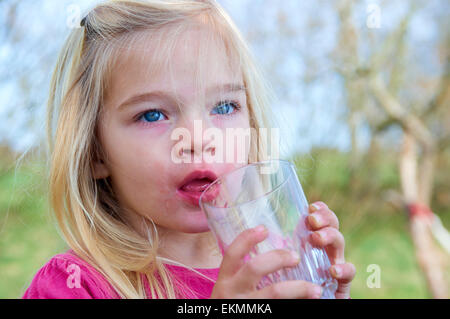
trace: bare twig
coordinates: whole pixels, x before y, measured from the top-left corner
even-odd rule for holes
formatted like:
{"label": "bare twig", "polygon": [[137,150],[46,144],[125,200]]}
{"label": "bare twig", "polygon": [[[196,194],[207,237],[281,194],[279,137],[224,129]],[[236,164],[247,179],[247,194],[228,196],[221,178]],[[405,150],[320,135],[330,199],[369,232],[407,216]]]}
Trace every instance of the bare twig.
{"label": "bare twig", "polygon": [[369,86],[373,95],[379,104],[394,121],[401,125],[404,129],[410,131],[421,144],[424,149],[431,151],[435,150],[436,144],[432,135],[419,118],[405,109],[388,91],[379,76],[374,76],[369,81]]}

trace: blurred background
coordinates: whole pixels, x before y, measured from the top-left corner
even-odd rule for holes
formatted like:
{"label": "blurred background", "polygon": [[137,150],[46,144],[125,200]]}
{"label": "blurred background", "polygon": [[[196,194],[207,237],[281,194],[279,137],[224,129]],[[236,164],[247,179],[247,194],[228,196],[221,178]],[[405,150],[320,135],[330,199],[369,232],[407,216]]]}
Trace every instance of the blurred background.
{"label": "blurred background", "polygon": [[[281,157],[294,162],[309,201],[324,200],[339,218],[341,231],[346,238],[346,259],[355,264],[357,271],[352,287],[352,298],[449,298],[450,288],[450,102],[450,2],[446,0],[351,1],[345,0],[302,1],[298,0],[219,0],[242,31],[278,97],[274,107],[282,134]],[[45,142],[45,110],[49,83],[58,52],[71,28],[77,27],[81,18],[97,1],[37,0],[0,0],[0,298],[20,298],[37,270],[54,255],[67,250],[50,216],[46,197]]]}

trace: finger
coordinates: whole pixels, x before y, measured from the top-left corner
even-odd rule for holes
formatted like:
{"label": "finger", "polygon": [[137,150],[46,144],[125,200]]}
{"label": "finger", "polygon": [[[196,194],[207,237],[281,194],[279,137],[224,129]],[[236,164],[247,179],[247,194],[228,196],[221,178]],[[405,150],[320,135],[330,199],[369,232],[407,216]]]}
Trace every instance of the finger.
{"label": "finger", "polygon": [[322,288],[319,286],[310,282],[299,280],[295,280],[291,281],[285,281],[272,284],[254,292],[250,297],[252,299],[319,299],[322,294]]}
{"label": "finger", "polygon": [[237,282],[244,288],[255,289],[263,277],[281,269],[285,267],[292,267],[298,264],[300,260],[298,253],[292,251],[277,249],[256,256],[251,259],[240,269],[236,275]]}
{"label": "finger", "polygon": [[331,263],[336,264],[334,263],[340,264],[345,262],[344,255],[345,244],[345,240],[343,236],[336,228],[330,227],[326,227],[314,232],[310,236],[310,241],[313,246],[325,248]]}
{"label": "finger", "polygon": [[337,279],[339,283],[348,283],[352,281],[353,280],[356,273],[356,269],[354,265],[352,263],[346,262],[348,263],[339,264],[335,264],[330,267],[330,273],[331,273],[333,277]]}
{"label": "finger", "polygon": [[335,294],[336,298],[343,298],[347,299],[350,295],[351,282],[355,276],[356,272],[355,266],[351,263],[346,263],[342,264],[337,264],[330,267],[330,272],[333,277],[337,279],[338,283],[338,288]]}
{"label": "finger", "polygon": [[224,254],[224,255],[220,269],[220,276],[230,276],[236,273],[244,263],[244,258],[258,242],[260,242],[266,238],[268,234],[267,229],[263,225],[250,229],[248,229],[239,234],[227,249]]}
{"label": "finger", "polygon": [[307,208],[309,208],[309,212],[311,213],[318,210],[323,209],[328,209],[328,207],[325,203],[321,201],[318,201],[313,203]]}
{"label": "finger", "polygon": [[337,217],[326,205],[324,206],[321,205],[317,207],[315,202],[314,204],[310,205],[309,211],[311,215],[308,215],[306,219],[307,221],[307,225],[310,230],[316,230],[325,227],[330,226],[339,229],[339,221]]}

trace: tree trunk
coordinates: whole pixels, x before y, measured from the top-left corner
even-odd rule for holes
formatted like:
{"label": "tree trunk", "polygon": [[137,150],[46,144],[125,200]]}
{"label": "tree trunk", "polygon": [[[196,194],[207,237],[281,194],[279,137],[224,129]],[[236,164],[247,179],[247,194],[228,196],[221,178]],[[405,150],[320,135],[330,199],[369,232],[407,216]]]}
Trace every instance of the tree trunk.
{"label": "tree trunk", "polygon": [[448,298],[448,288],[445,276],[443,272],[443,256],[433,239],[431,231],[431,227],[434,215],[428,207],[431,200],[431,192],[433,180],[434,154],[425,152],[421,167],[419,167],[417,143],[412,134],[405,130],[404,135],[403,145],[400,158],[400,174],[402,190],[409,216],[410,230],[416,253],[416,257],[420,267],[425,275],[426,280],[428,287],[434,298]]}

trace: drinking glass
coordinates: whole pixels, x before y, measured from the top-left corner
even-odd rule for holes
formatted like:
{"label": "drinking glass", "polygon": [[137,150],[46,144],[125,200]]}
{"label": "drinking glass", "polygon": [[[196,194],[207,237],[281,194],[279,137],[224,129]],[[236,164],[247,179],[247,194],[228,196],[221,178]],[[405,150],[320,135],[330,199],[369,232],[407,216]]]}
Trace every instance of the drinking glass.
{"label": "drinking glass", "polygon": [[216,239],[222,254],[237,236],[245,230],[263,224],[268,230],[268,237],[256,245],[246,258],[275,249],[283,249],[296,251],[301,256],[298,266],[285,268],[264,277],[258,285],[258,289],[277,282],[287,280],[305,280],[320,285],[323,289],[322,299],[334,299],[337,286],[337,282],[329,273],[330,262],[324,249],[312,246],[307,237],[313,232],[306,228],[305,219],[308,214],[308,204],[297,175],[293,164],[284,160],[271,160],[249,164],[236,169],[218,178],[206,188],[200,197],[199,202],[201,209],[206,215],[209,226]]}

